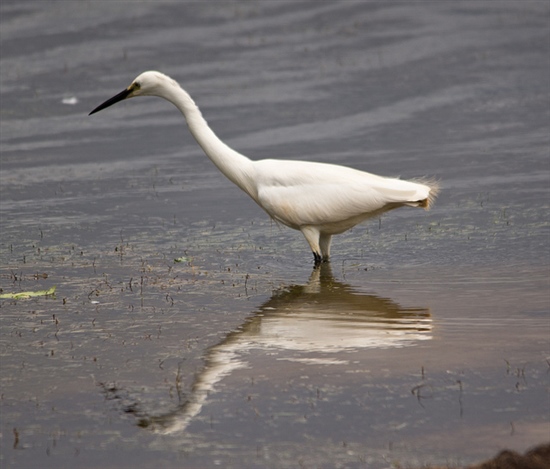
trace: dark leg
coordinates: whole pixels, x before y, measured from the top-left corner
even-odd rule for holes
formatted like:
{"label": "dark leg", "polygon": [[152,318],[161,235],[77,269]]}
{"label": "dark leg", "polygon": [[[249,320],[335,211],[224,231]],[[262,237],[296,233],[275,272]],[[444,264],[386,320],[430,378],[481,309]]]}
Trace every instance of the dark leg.
{"label": "dark leg", "polygon": [[314,261],[315,266],[318,266],[323,260],[322,256],[318,253],[313,251]]}

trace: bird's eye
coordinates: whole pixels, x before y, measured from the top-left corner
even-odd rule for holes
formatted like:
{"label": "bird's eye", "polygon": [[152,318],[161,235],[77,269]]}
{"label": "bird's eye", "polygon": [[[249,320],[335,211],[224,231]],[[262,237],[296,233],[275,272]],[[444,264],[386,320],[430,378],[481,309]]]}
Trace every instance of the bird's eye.
{"label": "bird's eye", "polygon": [[136,82],[134,82],[133,85],[133,90],[140,90],[141,86],[140,83]]}

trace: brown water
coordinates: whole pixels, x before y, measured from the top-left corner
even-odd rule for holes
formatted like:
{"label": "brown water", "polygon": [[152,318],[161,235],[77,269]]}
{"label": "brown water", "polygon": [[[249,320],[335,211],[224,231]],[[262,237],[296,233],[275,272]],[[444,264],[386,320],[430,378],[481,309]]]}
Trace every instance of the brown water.
{"label": "brown water", "polygon": [[[0,301],[1,341],[1,467],[385,467],[467,463],[488,458],[506,446],[521,451],[550,439],[549,152],[549,8],[544,2],[508,2],[381,4],[360,2],[199,4],[90,2],[55,3],[3,1],[1,7],[0,286],[4,293],[57,288],[55,297]],[[277,226],[202,155],[175,108],[155,98],[132,100],[88,118],[87,113],[146,69],[159,69],[179,80],[194,97],[218,135],[251,158],[291,158],[340,163],[379,174],[439,177],[444,189],[432,212],[402,209],[334,239],[332,263],[316,271],[302,234]]]}

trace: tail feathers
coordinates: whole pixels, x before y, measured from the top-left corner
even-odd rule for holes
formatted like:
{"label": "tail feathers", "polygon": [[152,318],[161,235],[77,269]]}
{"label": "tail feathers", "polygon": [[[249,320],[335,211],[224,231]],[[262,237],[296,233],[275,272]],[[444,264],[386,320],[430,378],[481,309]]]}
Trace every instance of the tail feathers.
{"label": "tail feathers", "polygon": [[426,210],[430,210],[434,203],[440,191],[440,185],[438,181],[434,179],[428,178],[421,178],[410,181],[427,186],[429,190],[429,194],[427,198],[412,202],[406,205],[409,205],[423,208]]}

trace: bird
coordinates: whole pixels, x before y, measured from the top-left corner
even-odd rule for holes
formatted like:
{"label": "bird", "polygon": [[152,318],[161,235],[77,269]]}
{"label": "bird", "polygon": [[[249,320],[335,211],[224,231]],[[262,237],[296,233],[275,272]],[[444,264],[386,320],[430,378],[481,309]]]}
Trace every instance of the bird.
{"label": "bird", "polygon": [[169,101],[183,114],[190,132],[206,155],[227,178],[247,194],[276,222],[301,232],[305,238],[313,254],[315,265],[329,261],[332,236],[340,234],[369,219],[402,206],[420,207],[428,210],[432,206],[439,191],[439,182],[429,178],[406,180],[381,176],[340,165],[322,162],[275,159],[253,160],[231,148],[218,137],[210,127],[192,97],[173,79],[159,71],[146,71],[137,76],[128,87],[92,110],[89,116],[121,101],[138,96],[156,96]]}

